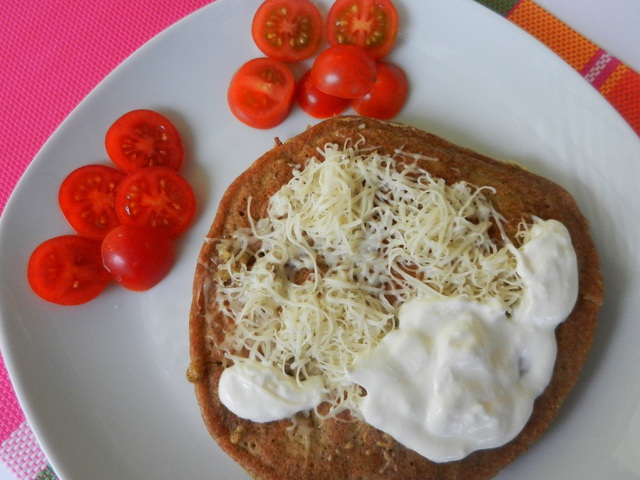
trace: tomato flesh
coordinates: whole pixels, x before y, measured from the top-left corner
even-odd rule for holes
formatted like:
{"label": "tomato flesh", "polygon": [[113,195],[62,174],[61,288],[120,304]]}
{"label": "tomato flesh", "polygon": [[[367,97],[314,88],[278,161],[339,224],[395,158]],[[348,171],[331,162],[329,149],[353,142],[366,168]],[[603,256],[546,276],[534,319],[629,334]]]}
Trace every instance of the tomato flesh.
{"label": "tomato flesh", "polygon": [[344,44],[357,45],[366,50],[373,58],[378,59],[388,54],[394,46],[399,26],[398,12],[390,0],[337,0],[332,6],[327,16],[326,31],[327,39],[330,45]]}
{"label": "tomato flesh", "polygon": [[182,234],[191,222],[195,213],[196,203],[195,196],[189,183],[176,171],[167,167],[149,167],[129,174],[125,177],[117,191],[115,207],[118,218],[122,224],[153,227],[159,229],[168,237],[172,238]]}
{"label": "tomato flesh", "polygon": [[379,62],[377,68],[377,78],[372,88],[363,96],[353,100],[352,106],[359,115],[385,120],[392,118],[400,112],[406,101],[409,89],[407,76],[401,68],[388,62]]}
{"label": "tomato flesh", "polygon": [[318,8],[308,0],[265,0],[255,13],[252,24],[252,36],[255,43],[262,52],[269,57],[285,63],[301,61],[310,57],[315,54],[321,44],[323,32],[323,20]]}
{"label": "tomato flesh", "polygon": [[175,260],[175,252],[173,242],[165,235],[157,229],[145,226],[120,225],[110,232],[104,239],[101,250],[104,266],[116,282],[125,288],[135,291],[142,291],[150,289],[162,280],[170,270]]}
{"label": "tomato flesh", "polygon": [[349,99],[341,98],[329,95],[317,89],[312,81],[310,71],[307,71],[300,79],[296,91],[296,102],[306,113],[315,118],[321,119],[337,115],[342,112],[348,107],[350,103]]}
{"label": "tomato flesh", "polygon": [[49,302],[61,305],[78,305],[88,302],[96,297],[102,292],[109,282],[110,276],[103,265],[101,255],[101,242],[76,235],[66,235],[52,238],[39,245],[33,252],[30,257],[27,268],[27,279],[33,291],[40,297]]}
{"label": "tomato flesh", "polygon": [[144,167],[155,166],[163,166],[179,170],[183,163],[184,151],[180,135],[171,121],[159,113],[151,110],[139,109],[128,112],[114,122],[107,132],[105,139],[105,145],[108,155],[118,168],[126,172],[131,172]]}
{"label": "tomato flesh", "polygon": [[231,112],[242,122],[254,128],[266,129],[274,127],[281,123],[287,116],[292,105],[295,91],[295,79],[290,69],[284,63],[268,58],[261,57],[249,61],[240,67],[231,80],[228,91],[228,102]]}
{"label": "tomato flesh", "polygon": [[120,223],[115,212],[115,194],[118,186],[126,174],[117,169],[102,165],[86,165],[71,172],[63,181],[59,190],[58,199],[61,211],[71,226],[79,235],[98,240],[102,239],[109,231]]}
{"label": "tomato flesh", "polygon": [[311,72],[312,81],[316,88],[327,94],[342,98],[354,99],[363,95],[374,85],[376,77],[376,62],[362,49],[353,45],[336,45],[328,48],[319,54],[312,65]]}

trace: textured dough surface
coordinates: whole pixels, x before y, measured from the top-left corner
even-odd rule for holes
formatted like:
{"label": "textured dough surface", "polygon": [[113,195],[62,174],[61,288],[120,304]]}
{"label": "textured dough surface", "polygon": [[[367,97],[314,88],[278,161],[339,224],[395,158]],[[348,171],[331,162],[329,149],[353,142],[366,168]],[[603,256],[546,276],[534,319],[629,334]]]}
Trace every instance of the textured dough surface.
{"label": "textured dough surface", "polygon": [[[193,382],[204,421],[211,435],[226,452],[256,479],[277,480],[321,479],[326,480],[386,479],[403,480],[471,480],[490,479],[537,440],[553,421],[565,399],[575,384],[591,347],[599,308],[602,303],[603,287],[598,257],[589,232],[589,226],[574,200],[563,188],[514,164],[495,160],[450,143],[438,137],[408,126],[357,117],[344,116],[326,120],[267,152],[230,185],[223,197],[200,256],[195,275],[190,320],[191,363],[187,377]],[[218,399],[218,380],[226,364],[218,345],[223,338],[227,320],[218,314],[212,280],[218,262],[215,239],[227,237],[239,228],[248,226],[247,198],[252,197],[251,215],[257,219],[265,215],[269,198],[292,177],[292,166],[317,155],[317,148],[329,143],[341,145],[349,138],[355,140],[364,137],[366,146],[377,146],[380,153],[392,154],[397,149],[438,159],[421,163],[433,176],[445,179],[448,184],[463,180],[478,186],[487,185],[495,188],[495,194],[486,194],[496,209],[505,219],[505,230],[510,237],[514,234],[521,219],[533,215],[562,222],[569,229],[578,260],[580,288],[577,303],[570,317],[557,328],[558,355],[552,379],[546,390],[536,401],[533,414],[524,430],[511,442],[499,448],[475,452],[462,460],[443,464],[434,463],[406,448],[387,435],[360,421],[319,420],[312,415],[298,415],[295,426],[288,420],[261,424],[241,419],[225,408]]]}

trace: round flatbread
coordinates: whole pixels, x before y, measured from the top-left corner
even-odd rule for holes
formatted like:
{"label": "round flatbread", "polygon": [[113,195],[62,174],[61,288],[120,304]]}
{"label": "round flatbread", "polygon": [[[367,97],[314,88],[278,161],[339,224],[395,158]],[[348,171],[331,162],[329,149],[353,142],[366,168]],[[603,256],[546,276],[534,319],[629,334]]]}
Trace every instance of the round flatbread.
{"label": "round flatbread", "polygon": [[[512,163],[494,160],[409,126],[352,116],[332,118],[316,125],[267,152],[231,184],[221,200],[218,212],[202,248],[195,275],[190,322],[191,361],[187,375],[193,383],[204,421],[212,436],[224,450],[256,479],[275,480],[323,479],[327,480],[386,479],[405,480],[490,479],[537,440],[550,425],[578,378],[592,343],[599,308],[602,303],[603,289],[598,256],[590,235],[589,226],[573,198],[561,187]],[[238,417],[222,405],[218,397],[218,379],[229,363],[220,347],[231,320],[220,313],[216,300],[214,276],[221,261],[217,248],[218,241],[249,225],[249,214],[256,220],[265,216],[269,199],[292,178],[294,165],[303,165],[326,144],[342,145],[348,140],[359,141],[383,154],[392,155],[399,149],[412,155],[426,171],[450,184],[460,181],[493,187],[496,192],[487,194],[494,207],[504,218],[504,230],[509,237],[513,237],[522,218],[533,216],[561,221],[569,231],[577,256],[579,272],[579,296],[573,312],[556,330],[558,354],[551,382],[535,403],[533,414],[523,431],[513,440],[502,447],[474,452],[460,461],[434,463],[405,447],[388,435],[361,421],[345,417],[321,420],[311,413],[276,422],[256,423]],[[251,197],[251,211],[246,207]]]}

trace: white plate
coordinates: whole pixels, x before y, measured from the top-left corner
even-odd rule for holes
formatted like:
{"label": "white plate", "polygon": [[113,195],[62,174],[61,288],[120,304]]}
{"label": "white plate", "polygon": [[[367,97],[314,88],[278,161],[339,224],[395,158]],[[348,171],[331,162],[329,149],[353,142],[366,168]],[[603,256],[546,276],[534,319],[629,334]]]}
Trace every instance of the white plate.
{"label": "white plate", "polygon": [[[219,0],[162,33],[118,68],[73,112],[33,161],[7,206],[0,227],[0,299],[2,351],[26,415],[58,474],[65,480],[106,479],[248,478],[220,451],[203,427],[193,392],[183,375],[188,364],[188,316],[191,282],[197,255],[226,185],[274,142],[272,137],[289,138],[314,120],[297,110],[284,124],[270,131],[256,131],[236,122],[226,108],[225,94],[228,80],[241,63],[259,54],[249,36],[250,16],[261,0]],[[497,157],[516,160],[571,190],[590,221],[601,254],[608,293],[595,346],[578,386],[557,421],[543,439],[505,471],[499,478],[562,479],[638,478],[640,474],[640,377],[639,266],[640,211],[635,189],[640,178],[640,141],[609,105],[566,64],[518,28],[470,0],[397,0],[403,31],[391,59],[407,69],[412,88],[409,103],[398,119]],[[56,205],[57,186],[70,170],[87,163],[105,161],[102,136],[114,118],[127,111],[142,106],[168,113],[183,133],[189,159],[184,173],[194,185],[200,206],[195,223],[181,242],[177,265],[161,284],[147,293],[130,293],[114,287],[86,306],[72,308],[49,305],[31,294],[24,273],[30,251],[47,237],[70,232]]]}

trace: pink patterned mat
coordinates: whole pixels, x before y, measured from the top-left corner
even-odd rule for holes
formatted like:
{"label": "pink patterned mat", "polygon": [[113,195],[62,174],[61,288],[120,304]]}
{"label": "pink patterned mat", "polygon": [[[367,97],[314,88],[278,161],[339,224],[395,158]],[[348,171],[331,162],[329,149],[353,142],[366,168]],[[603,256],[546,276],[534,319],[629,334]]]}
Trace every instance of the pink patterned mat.
{"label": "pink patterned mat", "polygon": [[79,2],[4,0],[0,20],[0,63],[3,67],[0,79],[1,116],[3,127],[0,131],[0,158],[2,162],[2,175],[0,179],[0,214],[3,210],[13,188],[31,160],[54,131],[88,93],[108,74],[139,47],[158,33],[185,16],[212,1],[210,0],[86,0]]}
{"label": "pink patterned mat", "polygon": [[[88,93],[118,65],[148,40],[175,22],[207,4],[213,0],[94,0],[72,1],[42,0],[35,2],[20,0],[3,0],[0,18],[0,125],[0,215],[4,209],[11,193],[30,162],[55,130]],[[18,480],[49,479],[56,478],[27,423],[13,391],[3,360],[0,355],[0,459]]]}

